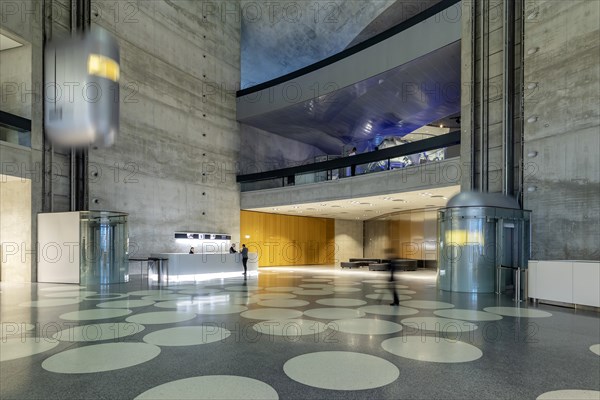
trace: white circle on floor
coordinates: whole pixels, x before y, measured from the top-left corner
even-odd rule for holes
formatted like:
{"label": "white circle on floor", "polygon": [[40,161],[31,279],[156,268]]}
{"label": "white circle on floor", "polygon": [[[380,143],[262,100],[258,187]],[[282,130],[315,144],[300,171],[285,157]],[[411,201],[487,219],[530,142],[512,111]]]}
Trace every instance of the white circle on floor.
{"label": "white circle on floor", "polygon": [[303,315],[302,311],[279,308],[266,308],[260,309],[246,311],[240,314],[242,317],[250,319],[268,320],[294,319],[299,317]]}
{"label": "white circle on floor", "polygon": [[331,290],[335,287],[329,284],[314,284],[308,283],[310,284],[302,284],[298,285],[302,288],[309,289],[327,289]]}
{"label": "white circle on floor", "polygon": [[125,321],[140,324],[161,324],[176,323],[190,320],[196,317],[195,313],[186,312],[170,311],[160,311],[156,312],[151,312],[133,315],[125,319],[127,320]]}
{"label": "white circle on floor", "polygon": [[314,275],[316,276],[312,276],[312,278],[321,279],[325,279],[330,280],[334,279],[338,279],[343,275]]}
{"label": "white circle on floor", "polygon": [[52,349],[58,345],[59,341],[47,338],[31,337],[18,337],[0,340],[0,362],[27,357],[47,351]]}
{"label": "white circle on floor", "polygon": [[190,295],[207,295],[221,292],[223,291],[217,288],[196,288],[198,289],[182,290],[178,291],[178,293]]}
{"label": "white circle on floor", "polygon": [[188,400],[196,399],[201,400],[223,399],[232,400],[276,400],[279,398],[277,392],[269,385],[261,381],[246,377],[227,375],[210,375],[182,379],[166,383],[155,387],[144,392],[135,398],[135,400],[175,399]]}
{"label": "white circle on floor", "polygon": [[517,307],[485,307],[484,311],[505,316],[515,317],[522,318],[543,318],[552,316],[552,314],[548,312],[534,309],[523,308]]}
{"label": "white circle on floor", "polygon": [[[417,292],[412,290],[402,289],[397,289],[396,287],[396,293],[399,294],[409,295],[416,294]],[[384,289],[375,289],[374,292],[377,293],[391,293],[392,288],[388,288]]]}
{"label": "white circle on floor", "polygon": [[295,287],[268,287],[265,289],[266,291],[281,292],[293,292],[291,291],[302,289],[299,287],[293,286]]}
{"label": "white circle on floor", "polygon": [[328,306],[341,307],[352,307],[361,306],[368,303],[365,301],[357,299],[343,298],[329,298],[327,299],[320,299],[316,301],[316,303]]}
{"label": "white circle on floor", "polygon": [[436,315],[441,317],[472,321],[494,321],[501,320],[502,316],[495,314],[482,311],[466,309],[445,309],[441,310],[437,310],[433,312]]}
{"label": "white circle on floor", "polygon": [[359,310],[367,313],[379,315],[393,315],[398,316],[413,315],[419,313],[419,310],[411,308],[399,306],[381,305],[370,305],[368,306],[360,307]]}
{"label": "white circle on floor", "polygon": [[257,304],[264,307],[284,307],[282,308],[289,307],[302,307],[311,303],[305,300],[291,299],[272,299],[270,300],[266,300],[258,301]]}
{"label": "white circle on floor", "polygon": [[134,311],[127,309],[92,309],[90,310],[86,310],[70,312],[60,315],[59,316],[60,319],[73,321],[92,320],[108,319],[111,318],[116,318],[131,314]]}
{"label": "white circle on floor", "polygon": [[210,325],[177,327],[155,331],[144,336],[143,340],[144,342],[160,346],[186,346],[206,344],[224,340],[232,334],[229,330],[208,324]]}
{"label": "white circle on floor", "polygon": [[403,306],[415,308],[420,309],[437,309],[454,308],[454,305],[450,303],[437,301],[425,300],[411,300],[407,301],[402,301],[400,304]]}
{"label": "white circle on floor", "polygon": [[298,295],[313,296],[324,296],[333,294],[334,292],[329,290],[313,289],[303,289],[301,290],[297,290],[291,293]]}
{"label": "white circle on floor", "polygon": [[590,346],[589,349],[591,352],[595,353],[595,354],[600,356],[600,344],[597,344]]}
{"label": "white circle on floor", "polygon": [[328,282],[332,281],[330,279],[314,278],[305,278],[307,279],[302,279],[303,282],[307,282],[322,283]]}
{"label": "white circle on floor", "polygon": [[160,348],[156,346],[144,343],[118,342],[120,343],[106,343],[86,346],[64,351],[54,355],[45,360],[42,364],[43,368],[48,371],[58,373],[76,374],[85,373],[94,373],[115,370],[134,366],[150,360],[158,356],[160,352]]}
{"label": "white circle on floor", "polygon": [[264,288],[263,287],[251,285],[234,285],[232,286],[228,286],[224,288],[225,290],[230,291],[242,291],[240,292],[247,291],[256,291],[261,290]]}
{"label": "white circle on floor", "polygon": [[149,300],[118,300],[114,301],[103,302],[96,304],[97,307],[104,308],[133,308],[149,306],[154,304],[156,302]]}
{"label": "white circle on floor", "polygon": [[352,293],[361,291],[363,289],[358,288],[350,287],[337,286],[333,288],[333,291],[336,293]]}
{"label": "white circle on floor", "polygon": [[328,328],[327,324],[317,321],[302,319],[285,319],[283,320],[273,320],[263,321],[254,325],[253,324],[253,329],[266,335],[286,336],[289,340],[294,340],[300,336],[309,335],[315,335],[326,331]]}
{"label": "white circle on floor", "polygon": [[373,288],[382,289],[387,289],[393,286],[397,289],[409,289],[409,287],[405,285],[398,284],[392,285],[391,281],[390,283],[389,281],[388,284],[376,284],[372,285]]}
{"label": "white circle on floor", "polygon": [[118,293],[99,293],[97,294],[85,296],[84,300],[115,300],[125,298],[129,296],[128,294]]}
{"label": "white circle on floor", "polygon": [[0,324],[0,337],[2,338],[9,337],[13,335],[17,335],[27,331],[33,330],[36,327],[32,324],[20,322],[11,322],[5,321]]}
{"label": "white circle on floor", "polygon": [[347,308],[318,308],[304,311],[304,315],[313,318],[333,320],[338,319],[346,319],[359,318],[365,316],[364,312],[359,310]]}
{"label": "white circle on floor", "polygon": [[432,336],[401,336],[383,341],[381,345],[384,350],[401,357],[420,361],[444,363],[452,363],[469,362],[479,359],[483,354],[479,348],[464,342],[450,340]]}
{"label": "white circle on floor", "polygon": [[249,309],[246,306],[234,304],[216,303],[218,304],[202,304],[193,309],[196,314],[205,315],[214,315],[235,314],[243,312]]}
{"label": "white circle on floor", "polygon": [[332,329],[342,332],[352,334],[377,335],[382,335],[395,333],[400,331],[403,329],[401,325],[390,321],[376,319],[362,318],[355,319],[345,319],[332,321],[326,325]]}
{"label": "white circle on floor", "polygon": [[42,296],[45,298],[67,298],[69,297],[76,298],[80,297],[83,298],[87,296],[95,295],[98,293],[94,291],[87,291],[81,290],[79,291],[62,291],[45,294]]}
{"label": "white circle on floor", "polygon": [[374,279],[372,280],[365,280],[361,281],[364,283],[375,284],[384,284],[388,283],[389,285],[389,281],[388,280],[378,279]]}
{"label": "white circle on floor", "polygon": [[111,323],[94,324],[72,327],[62,330],[52,335],[54,339],[62,341],[79,342],[88,342],[108,340],[116,340],[116,339],[133,335],[144,330],[145,326],[135,323],[117,323],[113,322]]}
{"label": "white circle on floor", "polygon": [[600,391],[588,390],[575,390],[571,389],[569,390],[560,390],[547,392],[542,394],[535,399],[537,400],[596,400],[600,399]]}
{"label": "white circle on floor", "polygon": [[438,317],[409,317],[411,318],[406,318],[400,321],[402,324],[413,329],[418,329],[428,331],[435,331],[449,334],[453,336],[459,336],[463,333],[473,331],[479,328],[477,325],[469,322],[460,320]]}
{"label": "white circle on floor", "polygon": [[228,302],[232,304],[247,305],[258,303],[260,301],[258,298],[250,297],[239,297],[233,296],[229,298]]}
{"label": "white circle on floor", "polygon": [[342,281],[335,281],[331,283],[335,286],[352,286],[361,285],[361,283],[360,282]]}
{"label": "white circle on floor", "polygon": [[147,290],[142,290],[130,292],[127,293],[131,296],[146,296],[151,295],[166,294],[173,293],[173,290],[161,289],[151,289]]}
{"label": "white circle on floor", "polygon": [[82,302],[82,298],[62,298],[58,299],[47,299],[25,302],[19,304],[19,307],[33,307],[37,308],[54,307],[69,305],[77,304]]}
{"label": "white circle on floor", "polygon": [[[384,301],[393,301],[393,295],[390,293],[376,293],[372,294],[369,294],[364,297],[375,300]],[[412,297],[405,295],[398,295],[398,299],[401,300],[407,300],[412,299]]]}
{"label": "white circle on floor", "polygon": [[300,355],[289,360],[284,364],[283,369],[286,375],[290,378],[305,385],[325,389],[350,391],[371,389],[387,385],[397,380],[399,376],[399,370],[395,365],[384,359],[367,354],[341,351],[326,351]]}
{"label": "white circle on floor", "polygon": [[263,300],[282,299],[292,299],[297,297],[298,296],[288,293],[268,293],[264,294],[257,294],[252,297],[255,298],[259,300]]}
{"label": "white circle on floor", "polygon": [[190,295],[181,294],[177,293],[172,293],[170,294],[164,294],[152,295],[144,296],[140,299],[144,300],[148,300],[156,302],[160,301],[177,300],[188,300],[192,299]]}

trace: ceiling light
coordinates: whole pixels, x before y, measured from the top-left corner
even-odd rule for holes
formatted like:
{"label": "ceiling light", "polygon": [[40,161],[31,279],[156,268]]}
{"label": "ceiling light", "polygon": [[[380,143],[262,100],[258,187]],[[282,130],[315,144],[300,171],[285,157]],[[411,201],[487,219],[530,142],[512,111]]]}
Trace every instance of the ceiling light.
{"label": "ceiling light", "polygon": [[301,207],[297,206],[292,206],[293,209],[298,209]]}

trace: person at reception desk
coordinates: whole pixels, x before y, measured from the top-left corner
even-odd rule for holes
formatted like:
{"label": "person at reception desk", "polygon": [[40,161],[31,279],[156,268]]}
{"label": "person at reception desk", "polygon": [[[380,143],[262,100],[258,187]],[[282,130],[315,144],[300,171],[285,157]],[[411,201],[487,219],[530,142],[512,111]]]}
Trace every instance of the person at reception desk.
{"label": "person at reception desk", "polygon": [[242,257],[242,261],[244,269],[244,273],[242,274],[246,275],[247,273],[248,252],[248,248],[244,245],[246,244],[242,244],[242,248],[241,253]]}
{"label": "person at reception desk", "polygon": [[189,254],[195,254],[195,252],[194,247],[191,247],[189,251]]}
{"label": "person at reception desk", "polygon": [[235,248],[235,243],[233,243],[230,248],[229,251],[230,254],[238,253],[237,252]]}

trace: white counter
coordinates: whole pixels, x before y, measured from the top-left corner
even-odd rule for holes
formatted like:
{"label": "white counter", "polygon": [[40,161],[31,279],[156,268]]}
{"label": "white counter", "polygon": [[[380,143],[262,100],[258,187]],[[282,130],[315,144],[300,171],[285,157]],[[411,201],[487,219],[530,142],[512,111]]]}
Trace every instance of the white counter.
{"label": "white counter", "polygon": [[561,260],[560,261],[530,260],[528,271],[528,296],[533,299],[546,300],[570,304],[600,307],[600,263],[593,261]]}
{"label": "white counter", "polygon": [[[195,281],[236,276],[240,276],[244,272],[241,253],[227,254],[193,254],[171,253],[153,253],[150,257],[163,259],[167,260],[163,273],[166,274],[169,281]],[[257,253],[249,253],[247,268],[249,276],[258,274],[258,257]],[[154,279],[158,278],[156,271],[154,271]],[[153,278],[153,273],[150,271],[150,278]]]}

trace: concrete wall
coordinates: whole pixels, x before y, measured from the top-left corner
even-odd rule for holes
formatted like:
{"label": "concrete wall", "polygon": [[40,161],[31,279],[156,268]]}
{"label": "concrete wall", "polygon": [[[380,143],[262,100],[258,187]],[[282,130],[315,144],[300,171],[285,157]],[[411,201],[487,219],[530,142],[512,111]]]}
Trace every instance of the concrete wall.
{"label": "concrete wall", "polygon": [[233,15],[223,19],[218,14],[203,19],[202,2],[180,1],[119,2],[94,0],[91,5],[95,13],[92,17],[93,22],[112,32],[118,39],[121,51],[121,114],[119,135],[113,148],[89,150],[90,172],[98,172],[98,177],[90,177],[89,193],[90,209],[116,210],[129,213],[131,255],[143,256],[153,252],[167,252],[176,250],[174,231],[213,232],[232,234],[232,241],[239,242],[239,191],[235,178],[240,139],[239,128],[235,118],[235,89],[239,86],[240,64],[240,21]]}
{"label": "concrete wall", "polygon": [[32,79],[31,53],[32,49],[30,43],[26,43],[22,46],[6,50],[0,52],[0,85],[3,94],[0,98],[0,110],[17,115],[24,118],[31,119],[32,108],[32,96],[28,95],[26,91],[32,89],[31,79]]}
{"label": "concrete wall", "polygon": [[[537,1],[534,11],[538,13],[525,25],[525,84],[537,82],[537,87],[527,91],[525,98],[525,119],[533,117],[538,119],[525,125],[525,187],[525,208],[532,210],[532,258],[542,260],[600,260],[600,163],[598,155],[600,144],[599,126],[600,122],[600,64],[600,30],[600,2],[591,0],[566,2],[548,1]],[[527,51],[535,48],[539,50],[531,55]],[[535,153],[536,157],[527,157],[528,153]]]}
{"label": "concrete wall", "polygon": [[32,275],[31,264],[36,257],[32,257],[31,224],[31,180],[14,178],[0,174],[0,280],[4,282],[31,282]]}
{"label": "concrete wall", "polygon": [[335,219],[335,246],[336,250],[335,255],[335,265],[339,266],[341,262],[347,261],[351,258],[363,258],[363,221],[357,221],[341,220]]}

